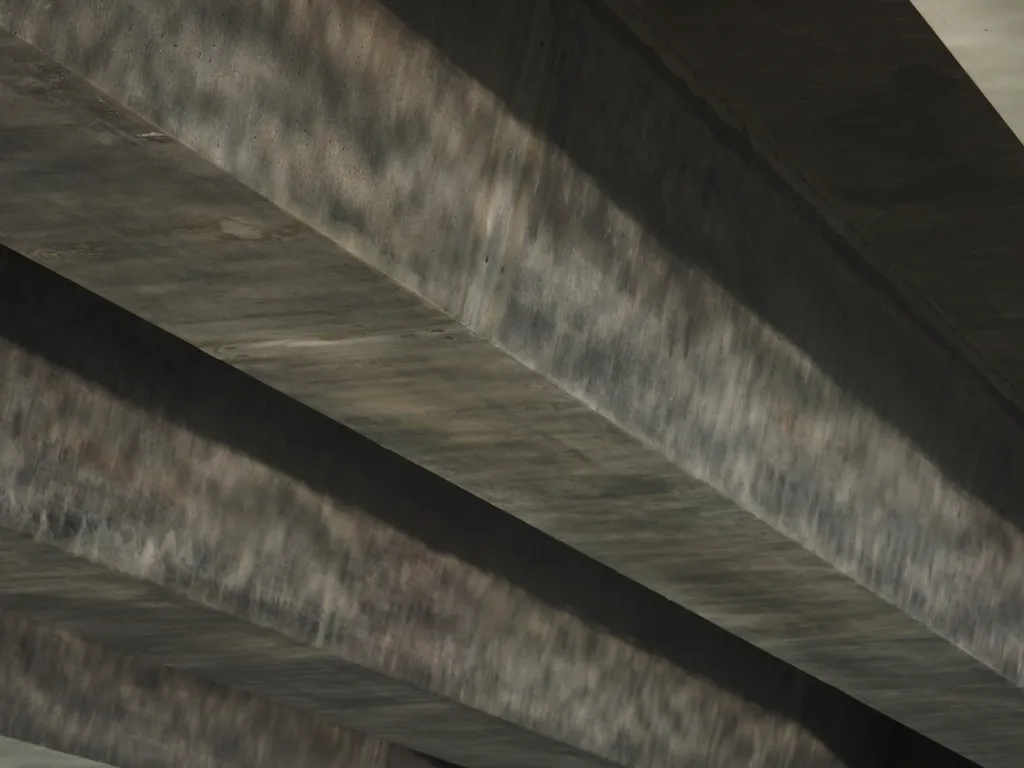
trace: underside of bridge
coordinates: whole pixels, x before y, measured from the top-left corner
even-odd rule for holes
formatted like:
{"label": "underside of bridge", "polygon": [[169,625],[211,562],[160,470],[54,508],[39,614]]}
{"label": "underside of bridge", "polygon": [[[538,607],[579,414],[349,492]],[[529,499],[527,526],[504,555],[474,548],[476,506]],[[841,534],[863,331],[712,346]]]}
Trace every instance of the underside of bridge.
{"label": "underside of bridge", "polygon": [[1017,767],[1024,752],[1024,365],[1023,329],[1024,133],[1024,14],[995,1],[982,12],[958,0],[719,0],[507,0],[0,0],[0,764],[16,766],[309,766],[313,768],[781,766],[786,768]]}

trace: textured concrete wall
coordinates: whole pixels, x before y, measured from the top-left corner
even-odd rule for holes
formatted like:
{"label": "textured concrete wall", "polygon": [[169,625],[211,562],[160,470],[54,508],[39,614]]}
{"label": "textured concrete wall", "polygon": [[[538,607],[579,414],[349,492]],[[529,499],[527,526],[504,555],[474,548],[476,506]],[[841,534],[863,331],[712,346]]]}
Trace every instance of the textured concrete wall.
{"label": "textured concrete wall", "polygon": [[[288,765],[331,768],[430,768],[428,763],[405,750],[299,713],[207,682],[153,663],[127,656],[5,613],[0,616],[0,734],[119,768],[149,768],[191,766],[198,768],[266,767]],[[42,753],[25,766],[84,765],[58,761],[49,764]]]}
{"label": "textured concrete wall", "polygon": [[[844,249],[781,185],[583,4],[507,3],[498,13],[477,4],[331,3],[92,3],[66,4],[3,2],[0,20],[12,29],[425,300],[415,307],[339,253],[332,268],[323,248],[284,228],[238,225],[237,218],[274,217],[211,181],[198,188],[226,214],[201,224],[187,204],[186,174],[174,175],[169,145],[153,150],[155,176],[138,179],[146,131],[108,115],[124,131],[72,132],[91,154],[53,153],[53,137],[69,133],[56,112],[40,108],[46,131],[18,133],[9,154],[7,184],[36,194],[8,210],[3,237],[68,275],[341,420],[721,624],[991,766],[1019,752],[1022,539],[1012,514],[1024,492],[1024,436],[984,386],[843,263]],[[12,77],[8,99],[21,103],[33,89]],[[57,76],[41,86],[47,95],[65,93]],[[97,182],[122,193],[95,200]],[[383,294],[387,311],[371,311]]]}

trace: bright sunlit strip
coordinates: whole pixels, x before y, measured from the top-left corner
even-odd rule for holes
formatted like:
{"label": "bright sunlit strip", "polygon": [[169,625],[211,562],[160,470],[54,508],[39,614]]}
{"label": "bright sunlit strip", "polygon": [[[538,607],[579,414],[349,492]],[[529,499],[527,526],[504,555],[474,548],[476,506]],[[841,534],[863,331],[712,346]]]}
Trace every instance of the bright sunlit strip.
{"label": "bright sunlit strip", "polygon": [[1020,140],[1024,143],[1024,0],[912,0],[913,4]]}

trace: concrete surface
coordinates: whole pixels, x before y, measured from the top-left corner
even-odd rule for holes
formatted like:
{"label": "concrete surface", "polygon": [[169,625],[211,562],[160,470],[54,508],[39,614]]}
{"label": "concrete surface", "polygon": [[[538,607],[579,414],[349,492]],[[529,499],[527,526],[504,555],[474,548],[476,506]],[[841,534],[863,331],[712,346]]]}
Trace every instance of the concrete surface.
{"label": "concrete surface", "polygon": [[[156,124],[147,125],[81,89],[59,70],[6,42],[3,184],[20,192],[0,213],[0,238],[40,261],[776,654],[988,766],[1014,765],[1021,748],[1021,536],[1014,513],[1024,489],[1024,433],[992,389],[858,266],[860,256],[735,133],[588,6],[571,2],[505,3],[499,11],[457,3],[92,3],[19,2],[0,3],[0,21]],[[169,133],[348,250],[348,256],[164,139]]]}
{"label": "concrete surface", "polygon": [[471,768],[527,766],[761,766],[890,768],[894,755],[931,753],[932,764],[959,768],[966,763],[865,707],[321,416],[9,251],[0,260],[0,454],[0,608],[124,653],[145,656],[191,674]]}
{"label": "concrete surface", "polygon": [[318,768],[431,768],[429,763],[408,751],[316,719],[308,715],[214,685],[145,660],[133,658],[4,613],[0,620],[0,764],[5,768],[100,768],[100,763],[121,768],[242,768],[269,768],[285,765]]}

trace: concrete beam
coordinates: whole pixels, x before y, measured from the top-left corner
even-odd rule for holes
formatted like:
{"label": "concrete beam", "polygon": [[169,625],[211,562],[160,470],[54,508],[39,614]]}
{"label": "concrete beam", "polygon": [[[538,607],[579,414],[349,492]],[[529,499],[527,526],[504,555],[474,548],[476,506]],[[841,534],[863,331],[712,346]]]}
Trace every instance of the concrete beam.
{"label": "concrete beam", "polygon": [[407,751],[306,715],[196,678],[182,672],[86,643],[66,633],[31,623],[6,613],[0,616],[0,735],[0,760],[6,768],[99,768],[99,763],[120,768],[178,767],[221,768],[293,765],[329,768],[431,768],[427,761]]}
{"label": "concrete beam", "polygon": [[321,416],[7,250],[0,265],[0,608],[67,631],[94,644],[148,657],[191,674],[471,768],[527,766],[757,766],[888,767],[894,750],[928,751],[940,767],[966,763],[865,707]]}
{"label": "concrete beam", "polygon": [[[1024,711],[1018,600],[1024,538],[1008,512],[1024,494],[1024,432],[985,385],[853,267],[857,255],[764,164],[622,36],[582,3],[449,4],[345,2],[184,3],[79,1],[56,5],[0,2],[0,22],[158,125],[148,125],[82,91],[71,78],[6,42],[3,183],[20,196],[0,213],[0,237],[80,283],[380,442],[792,663],[989,766],[1012,765],[1024,744],[1016,724]],[[343,253],[169,142],[168,133],[349,250]]]}

